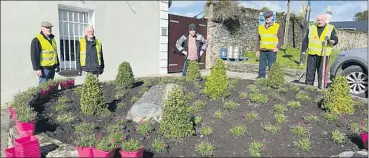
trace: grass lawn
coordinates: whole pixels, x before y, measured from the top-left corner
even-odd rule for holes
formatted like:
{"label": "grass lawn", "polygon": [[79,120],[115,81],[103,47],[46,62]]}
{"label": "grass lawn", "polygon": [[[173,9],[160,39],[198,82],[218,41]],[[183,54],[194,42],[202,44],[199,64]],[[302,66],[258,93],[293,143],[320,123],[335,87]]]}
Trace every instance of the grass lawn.
{"label": "grass lawn", "polygon": [[[290,69],[295,69],[304,70],[306,65],[306,61],[305,64],[303,66],[299,66],[300,56],[300,49],[294,48],[288,48],[285,50],[280,50],[278,53],[277,60],[281,61],[282,67]],[[244,56],[249,58],[250,59],[244,62],[258,64],[258,57],[256,57],[255,52],[250,51],[246,53],[245,52]],[[330,57],[331,57],[329,65],[330,66],[334,61],[337,56],[341,51],[342,50],[333,50]]]}

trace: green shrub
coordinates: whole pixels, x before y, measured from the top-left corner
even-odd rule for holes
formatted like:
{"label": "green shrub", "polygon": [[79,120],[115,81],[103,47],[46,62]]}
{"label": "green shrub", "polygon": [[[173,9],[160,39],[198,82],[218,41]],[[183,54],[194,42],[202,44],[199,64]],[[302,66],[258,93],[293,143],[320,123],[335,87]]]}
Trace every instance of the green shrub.
{"label": "green shrub", "polygon": [[214,146],[211,144],[207,142],[201,142],[201,143],[197,145],[196,150],[198,153],[204,156],[211,156],[213,154]]}
{"label": "green shrub", "polygon": [[20,110],[16,110],[16,116],[18,121],[21,122],[28,122],[35,121],[36,115],[36,113],[29,107],[19,107],[21,108],[17,108]]}
{"label": "green shrub", "polygon": [[230,83],[229,79],[226,74],[226,67],[224,62],[220,59],[219,58],[216,62],[216,63],[211,71],[210,75],[209,75],[205,84],[204,93],[209,97],[213,99],[224,98],[229,96],[230,94],[228,87],[229,87]]}
{"label": "green shrub", "polygon": [[160,122],[160,126],[159,130],[165,137],[170,138],[177,138],[186,137],[194,133],[193,127],[193,123],[191,120],[191,115],[188,109],[186,108],[188,108],[187,104],[185,100],[185,95],[183,87],[175,87],[169,95],[164,105],[164,109],[162,119]]}
{"label": "green shrub", "polygon": [[162,140],[157,139],[155,138],[152,142],[152,146],[154,150],[154,151],[158,152],[162,152],[166,149],[166,145],[164,141]]}
{"label": "green shrub", "polygon": [[328,89],[328,90],[324,95],[324,99],[322,107],[326,109],[331,112],[338,114],[352,114],[354,111],[353,100],[351,95],[350,92],[349,86],[345,77],[343,76],[337,76],[334,80],[332,85]]}
{"label": "green shrub", "polygon": [[282,88],[285,83],[284,74],[281,66],[279,62],[280,61],[278,61],[274,63],[271,68],[267,78],[267,83],[269,87],[276,88]]}
{"label": "green shrub", "polygon": [[263,148],[264,144],[261,142],[256,141],[254,140],[250,145],[248,150],[251,156],[254,157],[261,157],[262,151],[263,153]]}
{"label": "green shrub", "polygon": [[115,147],[116,149],[116,142],[112,142],[108,137],[104,137],[99,140],[96,140],[97,144],[96,142],[95,148],[101,150],[106,151],[110,151],[114,149]]}
{"label": "green shrub", "polygon": [[123,147],[121,148],[125,151],[135,151],[139,150],[142,146],[141,146],[140,142],[134,139],[129,139],[128,141],[124,141],[121,146]]}
{"label": "green shrub", "polygon": [[119,67],[118,72],[115,81],[116,79],[116,84],[118,87],[125,88],[130,88],[134,85],[135,79],[134,81],[134,77],[131,66],[130,66],[129,62],[125,61],[119,65]]}
{"label": "green shrub", "polygon": [[82,112],[87,115],[93,115],[98,113],[101,109],[104,104],[103,101],[103,91],[100,85],[99,81],[97,77],[90,73],[89,74],[88,72],[87,77],[82,86],[81,95],[80,101],[81,107]]}
{"label": "green shrub", "polygon": [[201,77],[199,65],[197,61],[193,61],[189,60],[188,62],[188,66],[186,74],[186,81],[195,81],[199,79]]}

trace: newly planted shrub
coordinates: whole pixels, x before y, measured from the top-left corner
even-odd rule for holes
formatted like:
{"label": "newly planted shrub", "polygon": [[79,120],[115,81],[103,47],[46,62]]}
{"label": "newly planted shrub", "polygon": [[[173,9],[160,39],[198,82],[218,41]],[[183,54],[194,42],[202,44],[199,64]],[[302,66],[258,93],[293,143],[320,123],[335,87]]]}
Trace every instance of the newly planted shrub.
{"label": "newly planted shrub", "polygon": [[229,90],[228,88],[230,83],[229,79],[226,74],[226,67],[224,62],[220,59],[219,58],[216,62],[216,63],[211,71],[210,75],[209,75],[205,84],[204,93],[209,97],[213,99],[224,98],[229,96],[230,94]]}
{"label": "newly planted shrub", "polygon": [[80,103],[81,105],[81,110],[84,114],[89,115],[93,115],[99,113],[103,107],[102,106],[104,105],[103,100],[103,91],[100,85],[99,81],[97,77],[90,73],[88,73],[83,85],[82,86]]}
{"label": "newly planted shrub", "polygon": [[247,86],[247,89],[252,93],[256,93],[260,92],[259,88],[257,88],[259,87],[253,84],[251,84]]}
{"label": "newly planted shrub", "polygon": [[274,112],[277,113],[281,113],[282,114],[288,110],[286,106],[281,104],[277,104],[275,105],[274,106]]}
{"label": "newly planted shrub", "polygon": [[175,87],[169,95],[164,105],[164,110],[162,118],[160,122],[160,126],[159,130],[165,137],[170,138],[177,138],[186,137],[194,133],[193,126],[193,122],[191,121],[191,117],[190,113],[187,108],[188,108],[184,96],[185,96],[184,92],[183,87]]}
{"label": "newly planted shrub", "polygon": [[74,117],[72,113],[70,112],[67,113],[59,114],[56,119],[57,122],[62,123],[69,123],[74,120]]}
{"label": "newly planted shrub", "polygon": [[144,135],[148,134],[151,130],[151,127],[149,123],[142,123],[144,124],[140,124],[137,129],[137,132],[140,134]]}
{"label": "newly planted shrub", "polygon": [[192,92],[188,92],[186,96],[187,96],[187,100],[192,100],[196,98],[196,94]]}
{"label": "newly planted shrub", "polygon": [[264,130],[269,133],[276,134],[280,131],[279,130],[276,126],[271,124],[272,123],[268,123],[264,126]]}
{"label": "newly planted shrub", "polygon": [[91,147],[95,145],[96,140],[93,136],[92,134],[81,134],[78,139],[77,142],[78,146],[81,147]]}
{"label": "newly planted shrub", "polygon": [[131,66],[130,66],[129,62],[125,61],[119,65],[119,67],[118,72],[115,81],[116,79],[116,84],[118,87],[125,88],[130,88],[134,85],[135,79],[134,81],[134,77]]}
{"label": "newly planted shrub", "polygon": [[70,99],[68,97],[64,96],[58,98],[58,103],[66,103],[70,102]]}
{"label": "newly planted shrub", "polygon": [[336,129],[337,130],[335,130],[331,133],[331,137],[333,141],[334,142],[340,144],[344,143],[344,134],[340,131]]}
{"label": "newly planted shrub", "polygon": [[235,126],[230,129],[231,134],[235,137],[241,137],[245,135],[246,131],[246,127],[244,126]]}
{"label": "newly planted shrub", "polygon": [[278,60],[277,62],[273,64],[268,75],[267,79],[267,83],[269,87],[275,88],[279,88],[283,87],[285,83],[284,74],[281,66]]}
{"label": "newly planted shrub", "polygon": [[200,70],[199,65],[197,61],[193,61],[189,60],[188,62],[188,66],[186,76],[186,81],[195,81],[199,79],[200,78],[201,78]]}
{"label": "newly planted shrub", "polygon": [[290,108],[296,108],[296,109],[301,107],[301,105],[299,101],[290,101],[287,103],[287,107]]}
{"label": "newly planted shrub", "polygon": [[287,116],[286,116],[283,114],[277,113],[276,115],[275,113],[275,118],[277,123],[279,124],[283,124],[283,123],[287,122]]}
{"label": "newly planted shrub", "polygon": [[292,130],[290,130],[291,132],[292,133],[299,136],[306,135],[308,133],[307,129],[306,129],[303,127],[299,125],[296,126],[290,129]]}
{"label": "newly planted shrub", "polygon": [[223,113],[219,110],[215,112],[214,115],[215,118],[219,119],[223,118]]}
{"label": "newly planted shrub", "polygon": [[301,138],[297,141],[294,141],[293,144],[299,149],[303,151],[309,151],[311,148],[311,143],[310,139],[306,138]]}
{"label": "newly planted shrub", "polygon": [[338,120],[338,115],[337,115],[333,113],[326,113],[325,116],[326,121],[330,123]]}
{"label": "newly planted shrub", "polygon": [[255,157],[261,157],[261,156],[263,149],[264,144],[262,142],[254,141],[250,144],[250,145],[248,150],[250,154],[250,156]]}
{"label": "newly planted shrub", "polygon": [[200,123],[202,119],[201,116],[197,116],[194,118],[194,122],[196,125]]}
{"label": "newly planted shrub", "polygon": [[200,130],[200,134],[207,136],[208,135],[212,134],[213,131],[211,127],[205,127],[201,129]]}
{"label": "newly planted shrub", "polygon": [[131,99],[130,99],[132,104],[138,101],[139,98],[136,96],[132,96]]}
{"label": "newly planted shrub", "polygon": [[256,93],[251,93],[250,96],[250,101],[255,103],[259,103],[266,104],[268,101],[268,96],[267,94],[263,94],[258,92]]}
{"label": "newly planted shrub", "polygon": [[111,124],[110,124],[107,126],[106,127],[107,132],[109,133],[120,132],[124,130],[124,127],[122,123],[118,122],[119,123],[115,122]]}
{"label": "newly planted shrub", "polygon": [[228,101],[223,104],[223,108],[226,110],[233,110],[237,108],[238,107],[238,103],[237,103],[233,101]]}
{"label": "newly planted shrub", "polygon": [[247,120],[251,120],[252,121],[256,119],[258,115],[256,112],[251,112],[247,114],[246,117]]}
{"label": "newly planted shrub", "polygon": [[96,140],[97,144],[96,142],[95,148],[99,150],[106,151],[110,151],[116,148],[116,144],[117,146],[116,142],[114,142],[110,140],[109,139],[108,137],[104,137],[98,140]]}
{"label": "newly planted shrub", "polygon": [[309,98],[308,93],[307,93],[304,91],[300,91],[296,94],[296,98],[300,100],[308,100]]}
{"label": "newly planted shrub", "polygon": [[211,144],[207,142],[201,142],[201,143],[197,145],[196,150],[198,153],[204,156],[211,156],[213,154],[214,146]]}
{"label": "newly planted shrub", "polygon": [[284,88],[280,88],[277,90],[278,92],[283,94],[288,92],[288,88],[282,87]]}
{"label": "newly planted shrub", "polygon": [[110,141],[116,143],[122,143],[123,141],[124,134],[120,131],[118,132],[113,132],[108,135],[109,142]]}
{"label": "newly planted shrub", "polygon": [[75,132],[80,134],[85,133],[92,133],[95,128],[95,125],[91,123],[83,122],[79,124],[74,126],[74,130]]}
{"label": "newly planted shrub", "polygon": [[346,77],[342,76],[337,76],[334,80],[332,85],[328,89],[328,90],[324,95],[324,99],[322,107],[333,113],[340,114],[352,114],[354,111],[353,101],[350,92],[349,86],[347,82]]}
{"label": "newly planted shrub", "polygon": [[359,122],[352,122],[349,127],[349,128],[351,132],[356,134],[360,134],[360,132],[366,132],[368,130],[367,125],[367,123],[362,125],[361,126]]}
{"label": "newly planted shrub", "polygon": [[126,94],[127,93],[125,89],[119,88],[118,88],[116,92],[115,98],[118,99],[119,99],[123,98]]}
{"label": "newly planted shrub", "polygon": [[117,107],[118,109],[126,107],[125,103],[121,102],[117,104]]}
{"label": "newly planted shrub", "polygon": [[320,120],[319,119],[319,117],[313,114],[309,114],[305,116],[304,115],[304,120],[311,121],[311,122],[316,121]]}
{"label": "newly planted shrub", "polygon": [[123,141],[121,145],[121,146],[124,151],[136,151],[140,149],[142,147],[139,141],[134,139],[130,139],[126,141]]}
{"label": "newly planted shrub", "polygon": [[158,152],[162,152],[166,149],[166,145],[164,141],[162,140],[157,139],[155,138],[152,143],[152,148],[153,146],[154,151]]}
{"label": "newly planted shrub", "polygon": [[242,99],[246,99],[248,95],[246,92],[240,92],[239,94],[239,98]]}
{"label": "newly planted shrub", "polygon": [[56,112],[61,112],[65,111],[68,107],[63,103],[57,103],[57,104],[53,106],[53,110]]}
{"label": "newly planted shrub", "polygon": [[31,108],[27,107],[21,107],[16,109],[15,108],[16,113],[16,117],[19,122],[30,122],[35,120],[36,116],[36,114]]}
{"label": "newly planted shrub", "polygon": [[194,102],[194,106],[199,109],[203,108],[207,105],[206,104],[204,101],[198,100]]}

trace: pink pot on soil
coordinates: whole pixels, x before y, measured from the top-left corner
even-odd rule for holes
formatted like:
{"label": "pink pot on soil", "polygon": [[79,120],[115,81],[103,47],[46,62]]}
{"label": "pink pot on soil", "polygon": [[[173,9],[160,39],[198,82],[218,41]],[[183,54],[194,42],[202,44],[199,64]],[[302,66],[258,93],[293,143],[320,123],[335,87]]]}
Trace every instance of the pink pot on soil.
{"label": "pink pot on soil", "polygon": [[78,147],[78,146],[74,148],[77,150],[79,157],[91,157],[89,158],[93,157],[93,148],[89,147]]}
{"label": "pink pot on soil", "polygon": [[68,89],[69,85],[67,81],[62,81],[61,83],[60,81],[60,86],[62,90],[64,90]]}
{"label": "pink pot on soil", "polygon": [[119,151],[121,156],[121,158],[127,158],[125,157],[134,158],[138,158],[143,157],[144,147],[142,146],[139,150],[135,151],[127,151],[121,150]]}
{"label": "pink pot on soil", "polygon": [[49,92],[53,94],[55,94],[57,92],[59,85],[59,83],[56,83],[49,86]]}
{"label": "pink pot on soil", "polygon": [[11,118],[14,120],[16,119],[16,115],[13,107],[9,107],[9,110]]}
{"label": "pink pot on soil", "polygon": [[35,130],[35,121],[27,122],[18,122],[16,119],[15,123],[16,121],[16,128],[18,132],[20,135],[20,137],[31,136],[32,136]]}
{"label": "pink pot on soil", "polygon": [[27,136],[25,137],[21,137],[14,140],[15,153],[16,157],[28,157],[37,158],[41,157],[40,146],[38,139],[36,136]]}
{"label": "pink pot on soil", "polygon": [[70,87],[70,88],[74,86],[75,85],[75,81],[76,80],[72,79],[68,81],[68,83]]}
{"label": "pink pot on soil", "polygon": [[93,157],[106,158],[107,158],[114,153],[115,149],[114,149],[110,151],[105,151],[94,148],[93,148],[92,152],[93,150]]}
{"label": "pink pot on soil", "polygon": [[362,142],[366,150],[367,148],[368,150],[368,132],[361,132],[360,135]]}
{"label": "pink pot on soil", "polygon": [[15,152],[15,147],[10,147],[12,148],[8,148],[4,150],[4,153],[6,154],[4,154],[6,158],[12,158],[16,157]]}

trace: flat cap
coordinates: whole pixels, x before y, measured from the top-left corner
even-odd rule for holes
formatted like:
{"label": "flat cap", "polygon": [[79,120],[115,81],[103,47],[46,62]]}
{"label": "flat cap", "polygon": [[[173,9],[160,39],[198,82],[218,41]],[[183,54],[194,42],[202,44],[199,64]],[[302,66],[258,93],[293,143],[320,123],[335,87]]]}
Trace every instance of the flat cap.
{"label": "flat cap", "polygon": [[196,31],[196,25],[193,23],[192,23],[188,26],[188,30],[191,31]]}
{"label": "flat cap", "polygon": [[273,12],[272,11],[268,11],[264,13],[264,17],[267,18],[272,17],[273,16]]}
{"label": "flat cap", "polygon": [[42,21],[44,22],[41,22],[41,27],[53,27],[53,26],[50,22],[46,21]]}

